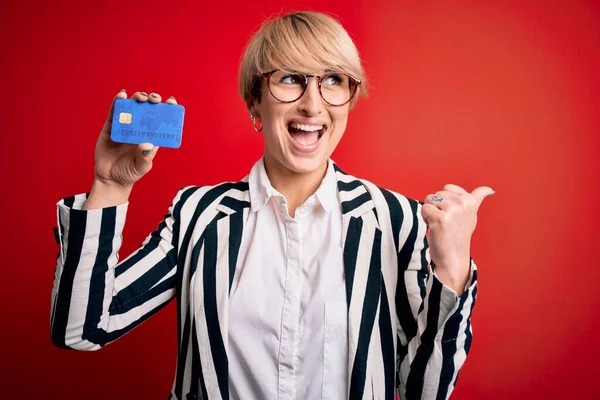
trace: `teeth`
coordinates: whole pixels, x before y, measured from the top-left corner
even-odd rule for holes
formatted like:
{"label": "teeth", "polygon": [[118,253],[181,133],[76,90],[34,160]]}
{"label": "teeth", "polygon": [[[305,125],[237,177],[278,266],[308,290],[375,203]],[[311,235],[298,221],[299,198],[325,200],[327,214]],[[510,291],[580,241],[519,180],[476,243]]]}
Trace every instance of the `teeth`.
{"label": "teeth", "polygon": [[309,125],[301,124],[294,122],[293,122],[289,125],[293,128],[309,132],[321,130],[323,129],[323,125]]}

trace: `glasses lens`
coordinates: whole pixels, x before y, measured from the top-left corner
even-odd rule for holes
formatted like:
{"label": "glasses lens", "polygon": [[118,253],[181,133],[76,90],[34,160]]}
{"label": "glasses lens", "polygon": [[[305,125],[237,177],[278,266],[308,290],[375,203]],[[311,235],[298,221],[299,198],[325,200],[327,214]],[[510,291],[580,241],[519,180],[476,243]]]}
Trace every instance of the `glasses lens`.
{"label": "glasses lens", "polygon": [[353,96],[356,89],[356,84],[354,80],[347,75],[342,73],[329,73],[324,75],[321,81],[321,91],[323,99],[328,103],[332,105],[341,105],[347,103]]}
{"label": "glasses lens", "polygon": [[273,96],[279,101],[288,102],[294,101],[301,97],[304,91],[304,88],[306,84],[304,76],[300,74],[296,74],[285,71],[276,71],[271,76],[269,80],[269,88]]}

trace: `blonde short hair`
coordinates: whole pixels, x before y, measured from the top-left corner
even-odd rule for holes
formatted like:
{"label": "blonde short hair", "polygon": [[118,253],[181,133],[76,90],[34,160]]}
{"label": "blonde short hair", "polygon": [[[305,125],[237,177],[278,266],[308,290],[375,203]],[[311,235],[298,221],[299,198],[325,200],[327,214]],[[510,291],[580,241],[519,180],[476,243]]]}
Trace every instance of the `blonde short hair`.
{"label": "blonde short hair", "polygon": [[361,81],[357,95],[351,100],[350,107],[354,105],[358,96],[367,94],[366,85],[366,77],[362,66],[360,57],[355,45],[347,32],[336,19],[323,13],[307,11],[303,12],[295,12],[273,18],[265,21],[250,39],[246,46],[241,60],[239,72],[239,92],[249,112],[255,100],[260,103],[262,81],[261,74],[277,69],[301,71],[307,68],[315,70],[327,69],[347,73]]}

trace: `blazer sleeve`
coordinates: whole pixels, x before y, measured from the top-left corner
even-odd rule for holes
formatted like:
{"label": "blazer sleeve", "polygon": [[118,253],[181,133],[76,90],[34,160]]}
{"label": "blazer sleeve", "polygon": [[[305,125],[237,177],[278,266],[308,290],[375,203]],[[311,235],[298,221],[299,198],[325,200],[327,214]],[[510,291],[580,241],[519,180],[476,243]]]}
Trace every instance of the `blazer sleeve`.
{"label": "blazer sleeve", "polygon": [[149,235],[138,249],[120,262],[118,253],[122,243],[122,235],[129,203],[93,210],[82,210],[89,194],[80,194],[60,200],[57,204],[57,237],[60,247],[57,257],[51,303],[51,338],[56,347],[80,350],[96,350],[126,334],[160,310],[174,297],[177,261],[178,222],[174,216],[178,212],[179,204],[183,189],[180,189],[159,226]]}
{"label": "blazer sleeve", "polygon": [[421,215],[421,203],[414,200],[405,198],[403,202],[404,227],[400,234],[406,238],[398,253],[398,285],[396,291],[396,305],[398,324],[397,384],[400,399],[447,399],[455,386],[459,371],[464,363],[471,344],[472,333],[471,316],[475,304],[477,289],[477,268],[471,257],[470,264],[470,275],[463,294],[459,296],[455,291],[442,283],[435,274],[435,268],[430,259],[426,233],[427,227]]}

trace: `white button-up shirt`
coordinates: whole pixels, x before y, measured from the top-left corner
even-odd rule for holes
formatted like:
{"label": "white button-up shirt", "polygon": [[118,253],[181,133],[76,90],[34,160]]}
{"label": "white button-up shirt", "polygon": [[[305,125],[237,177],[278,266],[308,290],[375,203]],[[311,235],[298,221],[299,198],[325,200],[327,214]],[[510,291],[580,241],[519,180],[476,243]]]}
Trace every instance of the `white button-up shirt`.
{"label": "white button-up shirt", "polygon": [[317,192],[298,208],[293,219],[289,214],[285,197],[271,186],[261,157],[249,174],[249,188],[252,207],[244,231],[229,303],[229,377],[231,399],[249,400],[254,399],[342,399],[347,397],[348,360],[347,311],[342,246],[342,211],[338,200],[333,164],[330,160],[327,172]]}

